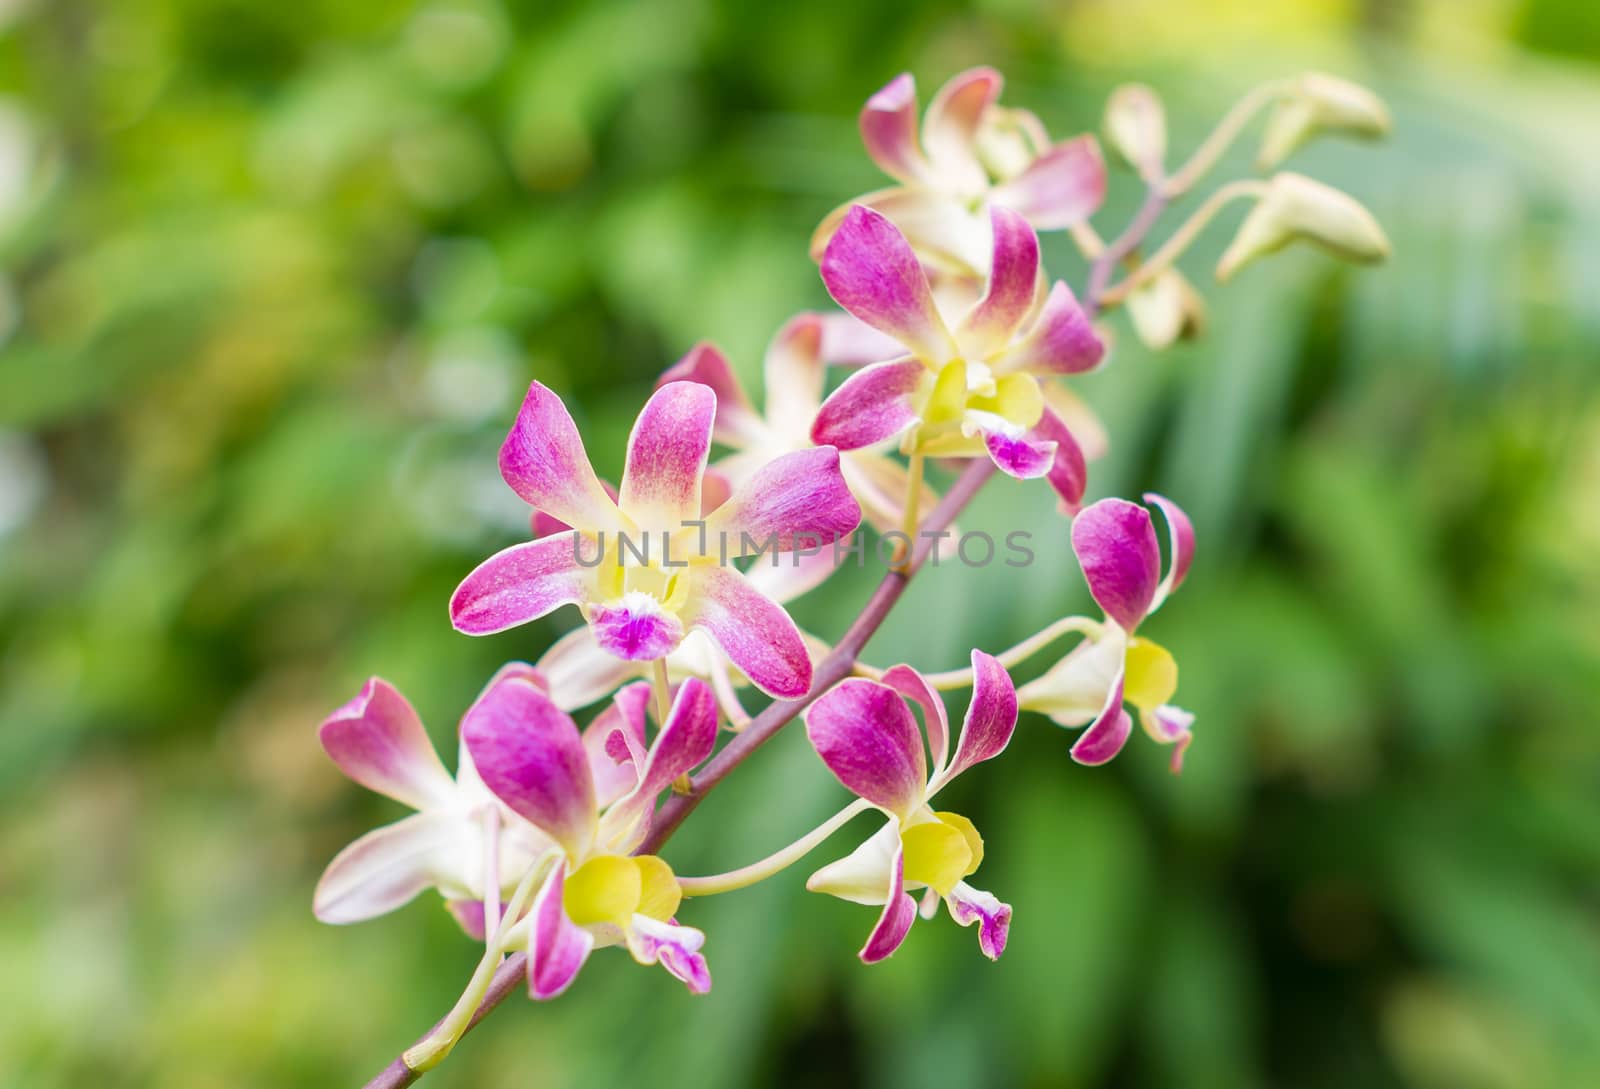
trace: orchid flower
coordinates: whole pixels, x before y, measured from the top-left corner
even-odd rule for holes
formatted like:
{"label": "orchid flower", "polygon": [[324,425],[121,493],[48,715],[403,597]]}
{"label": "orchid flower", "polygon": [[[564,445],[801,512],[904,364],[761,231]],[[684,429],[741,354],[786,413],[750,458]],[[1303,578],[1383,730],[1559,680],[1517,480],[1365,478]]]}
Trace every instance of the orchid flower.
{"label": "orchid flower", "polygon": [[[1018,715],[1017,697],[1010,676],[995,658],[976,650],[972,651],[973,694],[954,756],[948,756],[949,725],[942,700],[917,671],[906,665],[893,666],[878,680],[847,678],[817,700],[806,714],[807,735],[824,763],[845,787],[886,814],[889,822],[851,854],[821,868],[808,879],[807,888],[858,903],[884,906],[878,922],[858,956],[867,964],[892,955],[905,938],[918,910],[908,890],[925,888],[920,914],[930,919],[942,898],[952,918],[963,927],[978,922],[980,951],[993,960],[1004,951],[1012,912],[1010,906],[964,882],[981,864],[984,843],[970,820],[959,814],[932,809],[933,797],[967,768],[1001,754],[1010,740]],[[907,699],[921,707],[934,769],[930,777],[921,737]]]}
{"label": "orchid flower", "polygon": [[1074,511],[1084,491],[1085,465],[1082,451],[1061,418],[1046,404],[1039,379],[1091,370],[1103,358],[1104,346],[1067,284],[1058,281],[1038,307],[1039,251],[1037,236],[1018,213],[998,206],[990,212],[994,236],[993,261],[985,295],[951,327],[936,305],[928,279],[904,235],[882,214],[858,205],[851,210],[823,254],[822,278],[835,300],[858,319],[899,341],[911,355],[863,367],[850,376],[823,404],[812,429],[812,439],[848,451],[901,435],[909,453],[950,457],[990,456],[1002,471],[1019,478],[1047,477],[1065,509]]}
{"label": "orchid flower", "polygon": [[1087,765],[1101,765],[1116,757],[1130,735],[1133,723],[1123,704],[1132,704],[1138,711],[1142,727],[1155,741],[1175,746],[1170,764],[1174,773],[1180,772],[1195,716],[1169,703],[1177,688],[1178,668],[1169,650],[1135,633],[1141,621],[1158,609],[1184,579],[1194,554],[1194,533],[1190,520],[1177,504],[1155,493],[1145,494],[1146,501],[1160,508],[1168,525],[1171,555],[1165,576],[1160,571],[1160,546],[1151,517],[1145,507],[1117,498],[1101,499],[1078,514],[1072,524],[1072,545],[1092,594],[1107,616],[1098,634],[1084,641],[1037,679],[1017,691],[1021,708],[1041,712],[1066,728],[1089,725],[1070,750],[1074,760]]}
{"label": "orchid flower", "polygon": [[676,924],[674,917],[683,894],[669,865],[657,856],[632,854],[648,833],[659,793],[710,755],[717,736],[716,704],[710,688],[694,678],[680,686],[663,726],[646,751],[642,733],[620,728],[605,737],[605,750],[615,759],[633,766],[632,787],[613,800],[595,769],[577,726],[538,685],[523,677],[509,677],[493,685],[463,719],[462,738],[488,791],[555,844],[555,859],[526,916],[506,932],[506,941],[526,940],[529,992],[537,999],[553,998],[569,986],[594,948],[624,944],[640,964],[659,964],[696,994],[709,990],[710,978],[702,954],[703,932]]}
{"label": "orchid flower", "polygon": [[[560,708],[568,711],[595,703],[631,679],[653,679],[653,662],[619,658],[601,649],[591,629],[583,624],[558,639],[534,664],[547,684],[547,692]],[[781,606],[823,583],[837,568],[842,551],[818,545],[755,562],[745,573],[751,587]],[[748,677],[730,665],[727,656],[701,630],[691,630],[664,660],[669,681],[678,681],[692,675],[711,682],[731,716],[744,714],[732,692],[722,689],[724,678],[730,689],[750,684]],[[702,514],[709,514],[729,498],[732,489],[726,476],[709,466],[702,485]],[[535,539],[569,531],[573,528],[543,511],[533,510],[529,522]],[[801,636],[813,661],[828,650],[826,643],[801,630]],[[615,500],[618,491],[602,478],[601,487]]]}
{"label": "orchid flower", "polygon": [[[990,241],[982,213],[995,206],[1016,210],[1038,231],[1066,229],[1082,223],[1099,208],[1106,191],[1106,169],[1097,142],[1087,134],[1054,145],[1036,115],[997,106],[1004,79],[991,68],[979,67],[956,74],[936,93],[918,129],[918,98],[913,77],[902,73],[869,99],[859,116],[860,129],[868,154],[898,185],[862,196],[852,203],[867,205],[885,214],[910,238],[918,254],[935,269],[964,278],[981,278]],[[811,239],[813,256],[818,259],[848,213],[848,205],[828,215]]]}
{"label": "orchid flower", "polygon": [[[764,359],[765,412],[756,410],[723,353],[711,344],[699,344],[663,375],[662,381],[691,380],[710,386],[718,394],[714,439],[737,452],[716,462],[714,468],[736,485],[749,480],[766,462],[784,454],[813,447],[810,429],[822,404],[827,358],[824,354],[829,328],[821,314],[803,313],[788,321],[771,342]],[[840,468],[866,519],[881,531],[898,528],[912,480],[902,465],[883,452],[864,448],[843,453]],[[928,510],[939,496],[924,486],[920,502]],[[891,354],[900,351],[894,342],[866,328],[879,345],[888,344]]]}
{"label": "orchid flower", "polygon": [[[402,906],[428,887],[438,888],[457,921],[475,938],[484,938],[485,903],[496,904],[541,853],[551,846],[549,838],[497,801],[482,782],[466,744],[462,745],[455,777],[445,769],[412,705],[390,684],[374,676],[356,697],[331,714],[319,729],[321,743],[332,760],[351,779],[418,812],[363,836],[339,853],[325,870],[314,895],[314,913],[323,922],[341,924],[367,920]],[[632,775],[606,754],[603,739],[620,730],[642,739],[649,685],[625,687],[584,734],[583,745],[601,796],[608,804],[632,787]],[[541,686],[544,679],[530,666],[517,662],[504,667],[484,690],[513,677]]]}
{"label": "orchid flower", "polygon": [[469,635],[491,634],[541,617],[566,604],[578,604],[600,649],[630,662],[659,660],[678,648],[688,631],[703,630],[760,690],[776,697],[795,698],[809,690],[812,668],[804,641],[785,610],[756,589],[727,561],[773,543],[783,552],[812,541],[831,542],[855,529],[861,512],[840,474],[838,450],[823,446],[789,454],[767,463],[702,521],[702,489],[716,408],[716,395],[698,382],[673,382],[659,388],[647,403],[632,430],[618,499],[606,494],[589,461],[577,429],[559,396],[535,381],[499,454],[502,477],[527,503],[574,528],[503,550],[478,566],[458,587],[450,603],[453,625]]}
{"label": "orchid flower", "polygon": [[[627,681],[652,677],[652,662],[621,659],[601,649],[592,629],[585,624],[567,633],[548,648],[535,664],[547,680],[549,693],[558,706],[567,711],[593,704]],[[782,606],[822,583],[837,570],[837,558],[832,547],[815,553],[805,550],[778,555],[776,562],[758,560],[744,574],[752,590]],[[731,668],[728,657],[703,630],[690,630],[679,645],[664,658],[669,680],[676,682],[692,676],[713,682],[714,688],[725,677],[731,687],[742,688],[751,682],[737,667]],[[829,645],[802,629],[799,634],[812,661],[827,653]]]}

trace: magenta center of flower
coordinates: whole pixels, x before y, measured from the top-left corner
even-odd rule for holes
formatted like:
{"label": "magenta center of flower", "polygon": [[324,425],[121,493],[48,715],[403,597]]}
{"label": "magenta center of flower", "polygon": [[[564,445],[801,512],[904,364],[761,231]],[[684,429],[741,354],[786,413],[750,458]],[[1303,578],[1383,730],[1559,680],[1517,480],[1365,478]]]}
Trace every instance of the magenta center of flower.
{"label": "magenta center of flower", "polygon": [[629,592],[617,603],[593,606],[589,615],[590,627],[600,647],[616,657],[632,661],[646,661],[664,657],[678,646],[684,636],[683,626],[676,617],[665,611],[657,599],[645,592]]}

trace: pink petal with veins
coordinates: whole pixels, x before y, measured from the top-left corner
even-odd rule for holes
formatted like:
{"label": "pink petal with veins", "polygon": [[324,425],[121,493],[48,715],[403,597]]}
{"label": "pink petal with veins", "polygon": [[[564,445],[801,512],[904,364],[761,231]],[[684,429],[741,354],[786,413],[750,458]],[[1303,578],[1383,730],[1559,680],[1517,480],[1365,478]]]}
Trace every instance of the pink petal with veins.
{"label": "pink petal with veins", "polygon": [[937,366],[956,356],[957,350],[938,313],[926,275],[906,238],[883,214],[860,204],[851,208],[825,248],[820,273],[829,292],[838,304],[863,322],[903,343],[910,351]]}
{"label": "pink petal with veins", "polygon": [[1106,169],[1099,145],[1092,136],[1085,135],[1061,143],[1036,159],[1028,168],[993,191],[992,200],[1021,212],[1037,230],[1070,229],[1086,220],[1102,205],[1106,190]]}
{"label": "pink petal with veins", "polygon": [[593,471],[577,428],[560,397],[536,381],[530,387],[513,426],[499,453],[501,475],[517,494],[534,507],[568,525],[589,531],[616,527],[618,511]]}
{"label": "pink petal with veins", "polygon": [[331,759],[351,780],[418,810],[437,805],[449,805],[455,796],[454,781],[442,763],[417,714],[406,699],[389,683],[373,676],[356,697],[332,713],[319,728],[319,740]]}
{"label": "pink petal with veins", "polygon": [[464,579],[453,594],[450,605],[451,622],[457,630],[470,635],[487,635],[538,619],[564,605],[587,600],[591,588],[590,571],[579,563],[579,550],[583,548],[585,559],[598,552],[598,544],[574,530],[507,548],[485,560]]}

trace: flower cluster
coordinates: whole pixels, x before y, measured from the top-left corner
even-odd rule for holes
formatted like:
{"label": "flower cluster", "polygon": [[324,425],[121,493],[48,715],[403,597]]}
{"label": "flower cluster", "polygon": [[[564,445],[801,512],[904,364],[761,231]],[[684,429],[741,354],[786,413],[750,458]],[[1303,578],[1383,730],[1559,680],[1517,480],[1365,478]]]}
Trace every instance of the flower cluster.
{"label": "flower cluster", "polygon": [[[457,772],[448,773],[409,702],[377,677],[322,724],[322,745],[348,777],[417,811],[359,839],[332,861],[314,896],[319,919],[346,924],[391,911],[431,887],[485,954],[455,1009],[401,1060],[407,1078],[438,1063],[473,1022],[496,974],[514,965],[538,1000],[566,991],[593,950],[616,945],[701,993],[711,986],[703,932],[677,920],[687,900],[731,891],[782,873],[867,810],[884,820],[854,851],[812,873],[806,888],[880,909],[859,959],[876,963],[900,949],[917,915],[932,919],[941,904],[993,960],[1005,950],[1013,908],[970,884],[986,852],[974,822],[932,803],[957,776],[1004,753],[1024,710],[1080,732],[1067,751],[1081,765],[1102,765],[1122,751],[1136,717],[1180,771],[1196,718],[1176,705],[1177,660],[1142,628],[1187,576],[1196,547],[1192,521],[1170,498],[1145,495],[1167,525],[1165,552],[1149,507],[1113,497],[1084,505],[1090,462],[1105,447],[1103,428],[1067,384],[1107,361],[1106,311],[1125,305],[1136,335],[1153,349],[1200,331],[1204,304],[1174,263],[1226,203],[1254,202],[1217,271],[1219,280],[1299,239],[1357,262],[1382,258],[1388,245],[1372,216],[1348,196],[1292,172],[1223,184],[1147,258],[1136,256],[1159,213],[1197,183],[1257,110],[1272,109],[1261,159],[1271,169],[1317,132],[1382,133],[1389,122],[1380,102],[1358,86],[1318,74],[1255,89],[1183,166],[1167,169],[1165,115],[1153,90],[1130,85],[1110,96],[1105,138],[1146,187],[1145,213],[1109,242],[1090,225],[1107,189],[1107,164],[1093,135],[1054,142],[1034,113],[1001,105],[1002,77],[983,67],[954,76],[920,115],[913,78],[902,74],[869,99],[859,119],[866,152],[897,184],[845,203],[818,227],[811,250],[838,312],[798,314],[780,329],[766,354],[761,408],[718,348],[702,343],[666,371],[636,417],[616,486],[597,476],[572,416],[556,391],[533,381],[499,452],[501,477],[529,506],[530,538],[486,558],[461,581],[448,606],[456,630],[486,637],[574,605],[582,622],[534,662],[505,665],[461,718]],[[945,673],[868,666],[858,655],[961,508],[995,471],[1048,485],[1063,519],[1056,549],[1073,552],[1100,617],[1069,615],[999,655],[972,649],[969,667]],[[680,877],[658,851],[702,797],[756,748],[800,715],[818,758],[856,800],[769,858],[714,876]],[[841,545],[869,532],[902,539],[874,596],[835,646],[800,630],[785,606],[833,575]],[[1039,231],[1063,231],[1091,262],[1079,292],[1043,270]],[[1081,642],[1020,687],[1008,673],[1069,632]],[[972,691],[953,752],[944,689]],[[773,700],[753,718],[741,702],[748,687]],[[583,730],[569,713],[604,700]],[[958,473],[936,489],[929,470]]]}

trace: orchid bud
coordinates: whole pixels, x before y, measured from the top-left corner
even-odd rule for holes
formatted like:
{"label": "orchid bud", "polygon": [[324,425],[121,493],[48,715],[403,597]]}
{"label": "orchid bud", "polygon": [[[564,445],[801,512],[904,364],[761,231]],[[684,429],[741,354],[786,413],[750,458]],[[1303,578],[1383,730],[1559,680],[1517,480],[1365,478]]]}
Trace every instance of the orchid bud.
{"label": "orchid bud", "polygon": [[1114,151],[1146,180],[1159,176],[1164,164],[1166,149],[1166,125],[1163,105],[1152,88],[1141,84],[1127,84],[1116,89],[1109,98],[1104,121],[1105,136]]}
{"label": "orchid bud", "polygon": [[1159,351],[1171,346],[1176,341],[1196,338],[1203,332],[1206,320],[1205,302],[1189,281],[1174,268],[1169,268],[1130,293],[1125,303],[1136,335],[1147,348]]}
{"label": "orchid bud", "polygon": [[1258,168],[1271,170],[1319,132],[1334,132],[1363,137],[1376,138],[1387,134],[1392,124],[1389,112],[1377,95],[1360,85],[1332,76],[1313,72],[1301,76],[1276,106],[1269,119],[1258,158]]}
{"label": "orchid bud", "polygon": [[1277,251],[1298,239],[1315,243],[1338,258],[1359,263],[1373,263],[1386,259],[1391,247],[1381,227],[1363,205],[1339,190],[1294,172],[1281,172],[1267,182],[1264,194],[1247,216],[1218,265],[1215,275],[1226,282],[1237,270],[1257,258]]}

